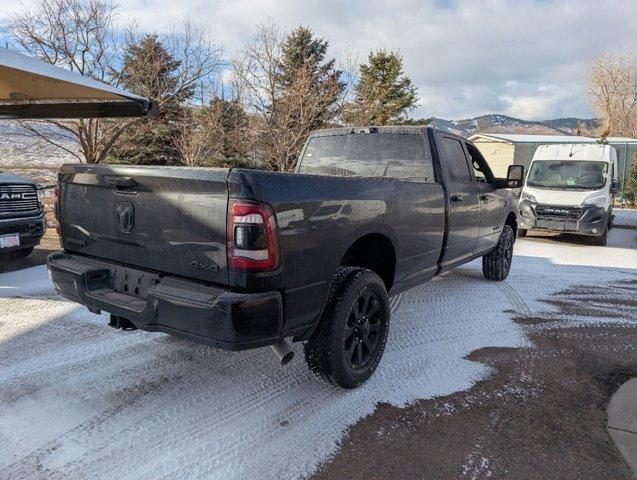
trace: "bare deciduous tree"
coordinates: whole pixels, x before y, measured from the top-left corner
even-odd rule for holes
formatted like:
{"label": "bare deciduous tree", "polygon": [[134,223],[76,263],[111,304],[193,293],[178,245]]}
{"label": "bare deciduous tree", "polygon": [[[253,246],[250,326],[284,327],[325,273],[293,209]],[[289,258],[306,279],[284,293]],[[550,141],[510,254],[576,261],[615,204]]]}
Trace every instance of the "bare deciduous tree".
{"label": "bare deciduous tree", "polygon": [[[176,31],[162,38],[162,42],[179,63],[174,84],[153,84],[157,71],[161,66],[152,62],[137,62],[134,70],[125,71],[122,56],[126,44],[130,45],[142,38],[133,23],[124,38],[115,34],[113,23],[117,7],[109,0],[41,0],[36,5],[25,7],[13,16],[8,27],[18,45],[29,55],[75,72],[113,85],[132,90],[141,95],[151,95],[160,109],[167,104],[183,101],[186,93],[192,91],[198,82],[213,72],[219,64],[220,52],[209,40],[204,31],[196,28],[187,20],[182,31]],[[82,163],[100,163],[104,161],[119,138],[139,120],[80,119],[73,121],[46,121],[57,127],[78,145],[76,152],[56,141],[56,137],[38,128],[38,122],[23,123],[26,129],[50,143],[74,155]]]}
{"label": "bare deciduous tree", "polygon": [[593,105],[602,120],[604,135],[625,136],[637,136],[637,64],[633,56],[622,54],[602,55],[591,64],[588,77],[589,91]]}
{"label": "bare deciduous tree", "polygon": [[211,153],[210,134],[206,120],[203,118],[203,114],[199,108],[193,107],[189,108],[184,108],[180,116],[178,126],[178,133],[174,139],[175,147],[179,151],[182,163],[187,166],[197,167],[206,165],[207,161],[210,157]]}
{"label": "bare deciduous tree", "polygon": [[236,91],[240,93],[248,111],[251,115],[255,139],[256,160],[271,170],[289,171],[294,168],[299,153],[309,133],[319,125],[325,125],[327,118],[336,116],[335,106],[343,88],[339,78],[340,73],[317,84],[316,65],[309,62],[296,65],[293,74],[288,76],[285,82],[281,81],[281,66],[283,62],[283,39],[274,25],[268,24],[260,27],[258,34],[247,43],[232,63]]}
{"label": "bare deciduous tree", "polygon": [[180,153],[183,164],[190,166],[205,166],[246,165],[251,148],[252,138],[249,119],[240,102],[237,98],[227,99],[220,97],[214,97],[208,106],[184,108],[178,126],[178,133],[175,138],[175,146]]}

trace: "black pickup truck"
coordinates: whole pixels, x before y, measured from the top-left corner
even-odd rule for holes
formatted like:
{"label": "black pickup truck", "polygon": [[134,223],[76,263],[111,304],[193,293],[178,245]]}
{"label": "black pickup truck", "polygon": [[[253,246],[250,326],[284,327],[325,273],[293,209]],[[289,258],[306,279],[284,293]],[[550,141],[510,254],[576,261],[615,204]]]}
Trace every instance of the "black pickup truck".
{"label": "black pickup truck", "polygon": [[48,261],[50,276],[60,294],[97,312],[111,312],[111,327],[164,332],[228,350],[272,346],[284,364],[293,356],[286,339],[303,342],[307,364],[318,376],[349,389],[357,386],[371,375],[380,361],[387,337],[390,315],[388,295],[403,291],[463,263],[482,256],[484,277],[502,281],[509,272],[517,227],[517,197],[507,189],[521,186],[523,167],[511,166],[506,179],[494,178],[484,158],[470,142],[455,135],[425,127],[378,127],[361,129],[332,129],[313,133],[305,145],[295,174],[245,169],[66,165],[60,170],[58,213],[64,251],[51,254]]}
{"label": "black pickup truck", "polygon": [[29,255],[40,241],[45,231],[44,210],[38,199],[38,195],[36,185],[28,179],[13,174],[0,172],[0,260],[20,258]]}

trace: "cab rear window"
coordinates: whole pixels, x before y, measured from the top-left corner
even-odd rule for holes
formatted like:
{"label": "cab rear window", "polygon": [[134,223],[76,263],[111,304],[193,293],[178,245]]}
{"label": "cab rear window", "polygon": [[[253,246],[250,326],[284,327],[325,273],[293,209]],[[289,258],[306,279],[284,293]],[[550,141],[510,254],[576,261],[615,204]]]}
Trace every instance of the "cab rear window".
{"label": "cab rear window", "polygon": [[355,133],[351,134],[312,137],[308,142],[300,162],[299,173],[309,174],[403,179],[426,182],[435,182],[434,171],[427,139],[420,134],[384,133],[372,133],[366,134]]}

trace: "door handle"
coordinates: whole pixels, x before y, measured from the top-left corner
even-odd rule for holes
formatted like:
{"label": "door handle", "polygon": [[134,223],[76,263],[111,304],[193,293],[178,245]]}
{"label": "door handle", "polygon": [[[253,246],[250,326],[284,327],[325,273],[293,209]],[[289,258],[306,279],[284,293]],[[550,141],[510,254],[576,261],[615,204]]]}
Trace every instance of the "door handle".
{"label": "door handle", "polygon": [[452,195],[451,197],[451,201],[455,202],[459,202],[463,201],[463,196],[459,195]]}

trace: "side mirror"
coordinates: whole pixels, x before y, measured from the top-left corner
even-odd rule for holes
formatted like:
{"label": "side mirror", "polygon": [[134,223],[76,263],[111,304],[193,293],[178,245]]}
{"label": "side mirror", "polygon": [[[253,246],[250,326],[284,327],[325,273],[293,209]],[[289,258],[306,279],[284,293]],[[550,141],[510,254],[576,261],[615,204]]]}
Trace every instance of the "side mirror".
{"label": "side mirror", "polygon": [[507,173],[507,178],[497,178],[493,180],[493,185],[496,189],[509,188],[522,188],[524,181],[524,167],[520,165],[509,165]]}
{"label": "side mirror", "polygon": [[614,179],[611,181],[610,192],[611,194],[615,194],[619,192],[620,188],[620,184],[619,180]]}
{"label": "side mirror", "polygon": [[521,188],[523,184],[524,176],[524,167],[520,165],[509,165],[507,173],[506,188]]}

